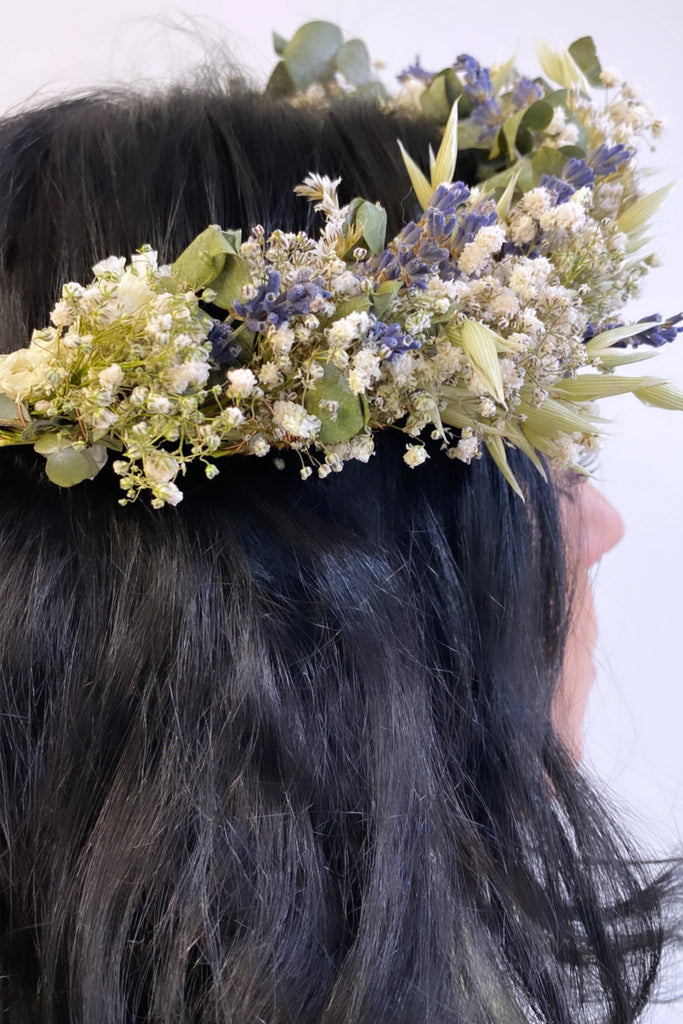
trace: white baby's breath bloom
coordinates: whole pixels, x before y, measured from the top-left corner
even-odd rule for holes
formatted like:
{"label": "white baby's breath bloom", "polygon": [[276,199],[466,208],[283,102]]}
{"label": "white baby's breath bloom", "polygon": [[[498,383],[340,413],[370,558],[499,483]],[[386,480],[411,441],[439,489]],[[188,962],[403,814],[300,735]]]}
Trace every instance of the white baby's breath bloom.
{"label": "white baby's breath bloom", "polygon": [[327,333],[327,340],[331,349],[344,348],[354,341],[364,338],[370,329],[372,322],[367,312],[363,311],[355,311],[336,321],[332,324]]}
{"label": "white baby's breath bloom", "polygon": [[175,506],[183,500],[183,495],[179,488],[172,482],[158,484],[152,488],[152,492],[157,500],[161,501],[164,504]]}
{"label": "white baby's breath bloom", "polygon": [[575,232],[585,225],[587,214],[582,204],[570,200],[551,208],[541,215],[540,224],[543,230],[555,229],[566,232]]}
{"label": "white baby's breath bloom", "polygon": [[541,215],[551,206],[551,199],[549,191],[545,187],[539,186],[525,193],[518,205],[519,208],[532,217],[539,221]]}
{"label": "white baby's breath bloom", "polygon": [[111,391],[115,391],[122,383],[124,376],[123,372],[119,364],[114,363],[101,371],[97,376],[102,387]]}
{"label": "white baby's breath bloom", "polygon": [[205,465],[205,470],[204,470],[206,478],[210,480],[215,479],[219,475],[220,471],[217,466],[213,463],[209,463]]}
{"label": "white baby's breath bloom", "polygon": [[132,391],[129,397],[131,404],[137,407],[140,407],[145,404],[149,393],[149,388],[142,386],[136,386]]}
{"label": "white baby's breath bloom", "polygon": [[74,309],[68,301],[61,299],[56,304],[50,315],[51,322],[56,327],[67,327],[74,323],[75,317]]}
{"label": "white baby's breath bloom", "polygon": [[116,423],[119,419],[118,415],[111,410],[107,409],[97,409],[92,416],[92,425],[94,429],[106,431]]}
{"label": "white baby's breath bloom", "polygon": [[458,267],[465,273],[470,275],[480,273],[487,263],[491,256],[499,252],[505,241],[505,230],[498,225],[491,225],[481,228],[477,233],[472,241],[466,244],[458,261]]}
{"label": "white baby's breath bloom", "polygon": [[166,452],[160,451],[144,455],[143,463],[144,471],[147,479],[156,484],[170,482],[176,478],[179,468],[179,462]]}
{"label": "white baby's breath bloom", "polygon": [[532,242],[536,235],[537,229],[537,223],[529,214],[521,213],[512,219],[510,226],[510,233],[513,243],[520,246]]}
{"label": "white baby's breath bloom", "polygon": [[147,399],[147,407],[149,411],[155,414],[165,415],[169,413],[171,408],[171,403],[168,397],[162,394],[156,393],[150,393]]}
{"label": "white baby's breath bloom", "polygon": [[450,449],[448,454],[468,464],[480,454],[480,443],[478,439],[471,434],[467,436],[463,434],[454,449]]}
{"label": "white baby's breath bloom", "polygon": [[380,356],[369,349],[361,349],[353,359],[352,368],[348,375],[348,384],[352,391],[358,394],[364,393],[380,375]]}
{"label": "white baby's breath bloom", "polygon": [[92,269],[94,274],[97,278],[110,277],[119,280],[124,273],[126,261],[124,257],[111,256],[100,261],[94,265]]}
{"label": "white baby's breath bloom", "polygon": [[209,364],[202,360],[191,359],[167,368],[163,375],[171,391],[180,394],[186,391],[189,387],[204,384],[208,378],[210,370]]}
{"label": "white baby's breath bloom", "polygon": [[429,456],[425,448],[421,445],[415,445],[407,444],[405,452],[403,456],[403,460],[409,467],[414,468],[424,463]]}
{"label": "white baby's breath bloom", "polygon": [[483,397],[480,402],[479,407],[479,415],[484,418],[492,418],[496,413],[496,406],[494,401],[487,397]]}
{"label": "white baby's breath bloom", "polygon": [[282,400],[273,402],[273,421],[275,425],[280,427],[288,433],[298,438],[311,439],[317,435],[321,426],[321,422],[315,415],[310,415],[303,406],[289,400]]}
{"label": "white baby's breath bloom", "polygon": [[220,412],[219,420],[222,426],[228,430],[233,430],[242,425],[245,419],[244,413],[237,407],[229,407]]}
{"label": "white baby's breath bloom", "polygon": [[600,74],[600,78],[602,85],[606,88],[611,88],[617,86],[621,80],[621,76],[618,70],[611,68],[604,68]]}
{"label": "white baby's breath bloom", "polygon": [[229,382],[228,393],[232,398],[246,398],[251,395],[257,383],[256,377],[250,369],[246,368],[236,368],[228,371],[226,376]]}
{"label": "white baby's breath bloom", "polygon": [[310,478],[313,474],[313,470],[311,466],[305,466],[300,469],[300,475],[302,480],[306,480]]}
{"label": "white baby's breath bloom", "polygon": [[271,361],[267,361],[263,363],[258,372],[258,380],[263,387],[270,388],[277,387],[282,381],[282,376],[275,362]]}

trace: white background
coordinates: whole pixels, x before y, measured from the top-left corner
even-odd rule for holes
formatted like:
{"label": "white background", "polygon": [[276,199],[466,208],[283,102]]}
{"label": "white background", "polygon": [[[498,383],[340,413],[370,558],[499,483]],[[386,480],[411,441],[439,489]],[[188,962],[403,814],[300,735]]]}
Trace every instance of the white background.
{"label": "white background", "polygon": [[[518,66],[532,75],[538,72],[533,43],[541,39],[564,47],[583,34],[593,34],[604,66],[616,67],[670,123],[664,139],[649,161],[664,170],[652,185],[679,180],[683,171],[683,128],[680,43],[683,15],[679,0],[622,0],[617,5],[593,0],[540,4],[535,0],[493,0],[468,5],[440,0],[396,0],[390,5],[357,0],[303,3],[256,0],[238,5],[207,0],[186,0],[181,10],[169,8],[159,0],[117,0],[116,4],[85,3],[81,0],[15,0],[4,5],[0,43],[0,110],[93,85],[167,80],[185,75],[209,52],[223,68],[226,52],[263,82],[272,65],[271,28],[288,38],[305,19],[321,18],[337,22],[348,37],[357,35],[366,40],[373,58],[384,60],[386,80],[419,53],[425,67],[436,70],[450,63],[459,52],[471,52],[485,64],[504,61],[516,50]],[[607,496],[619,507],[626,524],[626,539],[601,565],[595,581],[602,640],[598,652],[598,677],[587,722],[586,761],[626,808],[632,827],[655,853],[670,851],[683,835],[682,660],[683,621],[682,604],[683,414],[646,409],[633,398],[610,400],[607,412],[616,420],[604,449],[599,479]],[[678,187],[657,220],[656,241],[664,265],[645,282],[644,297],[633,305],[634,317],[660,311],[666,315],[683,308],[679,250],[683,233],[683,191]],[[683,335],[677,345],[644,369],[683,383]],[[651,1019],[659,1024],[683,1021],[683,1006],[656,1009]],[[683,989],[683,970],[678,966],[678,985]]]}

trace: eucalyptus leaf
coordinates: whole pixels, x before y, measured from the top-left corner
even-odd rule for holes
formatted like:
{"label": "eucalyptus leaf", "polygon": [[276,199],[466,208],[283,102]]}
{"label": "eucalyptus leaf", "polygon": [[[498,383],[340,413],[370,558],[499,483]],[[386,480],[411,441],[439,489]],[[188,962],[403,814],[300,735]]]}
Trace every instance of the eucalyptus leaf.
{"label": "eucalyptus leaf", "polygon": [[[77,450],[69,446],[49,454],[46,460],[46,474],[51,481],[61,487],[71,487],[87,479],[93,479],[102,467],[101,455],[94,450],[103,446],[95,446],[91,449],[87,448]],[[106,462],[106,449],[103,449],[105,457]]]}
{"label": "eucalyptus leaf", "polygon": [[337,54],[336,61],[337,70],[343,74],[349,84],[358,87],[369,84],[372,80],[372,72],[370,55],[364,42],[359,39],[351,39],[342,45]]}
{"label": "eucalyptus leaf", "polygon": [[568,48],[568,52],[586,77],[589,83],[597,88],[603,86],[600,76],[602,69],[597,53],[594,41],[591,36],[584,36],[573,42]]}
{"label": "eucalyptus leaf", "polygon": [[227,254],[222,272],[213,281],[211,286],[215,293],[214,303],[224,310],[232,308],[234,302],[241,300],[243,287],[253,281],[247,263],[241,256]]}
{"label": "eucalyptus leaf", "polygon": [[214,281],[223,270],[227,255],[234,255],[239,252],[239,232],[231,231],[223,231],[218,225],[211,225],[195,238],[172,265],[173,274],[195,292],[207,287]]}
{"label": "eucalyptus leaf", "polygon": [[399,291],[402,283],[400,280],[388,280],[381,283],[374,292],[372,299],[373,313],[382,321],[386,313],[392,306]]}
{"label": "eucalyptus leaf", "polygon": [[537,184],[541,176],[545,174],[560,176],[566,163],[565,157],[555,149],[548,147],[542,147],[530,158],[534,183]]}
{"label": "eucalyptus leaf", "polygon": [[516,161],[513,165],[502,170],[485,179],[486,186],[491,189],[506,188],[511,180],[516,177],[518,190],[522,192],[528,191],[534,186],[533,172],[530,158],[525,156]]}
{"label": "eucalyptus leaf", "polygon": [[281,60],[275,66],[266,85],[265,91],[265,95],[273,99],[287,99],[293,97],[296,93],[296,87],[287,68],[285,61]]}
{"label": "eucalyptus leaf", "polygon": [[49,431],[39,435],[35,441],[33,447],[36,452],[45,456],[49,455],[64,448],[71,447],[73,438],[67,438],[55,431]]}
{"label": "eucalyptus leaf", "polygon": [[353,312],[363,312],[369,309],[371,301],[370,297],[365,293],[360,295],[352,296],[337,305],[334,312],[329,321],[331,323],[341,319]]}
{"label": "eucalyptus leaf", "polygon": [[297,90],[303,91],[316,82],[327,82],[334,73],[337,54],[343,45],[343,38],[339,27],[329,22],[321,21],[311,21],[299,27],[292,38],[285,47],[282,54],[288,72]]}
{"label": "eucalyptus leaf", "polygon": [[362,232],[363,237],[373,255],[377,255],[384,250],[386,233],[387,219],[386,210],[368,201],[363,201],[356,212],[355,222]]}
{"label": "eucalyptus leaf", "polygon": [[554,109],[552,104],[543,99],[540,99],[531,104],[524,112],[521,121],[522,125],[534,131],[541,131],[548,127],[554,115]]}
{"label": "eucalyptus leaf", "polygon": [[[328,361],[325,365],[324,374],[306,394],[304,404],[309,415],[315,415],[321,420],[321,427],[317,439],[324,445],[337,443],[351,439],[363,430],[365,423],[365,411],[360,396],[352,391],[340,370],[332,363]],[[336,413],[321,405],[322,401],[338,403]]]}
{"label": "eucalyptus leaf", "polygon": [[420,96],[419,102],[425,116],[439,124],[445,124],[452,105],[449,101],[445,77],[440,74],[435,76]]}
{"label": "eucalyptus leaf", "polygon": [[287,40],[274,30],[272,36],[273,45],[275,53],[279,56],[282,57],[287,44]]}
{"label": "eucalyptus leaf", "polygon": [[[0,394],[0,425],[12,426],[17,425],[22,425],[22,421],[17,403],[4,394]],[[28,420],[28,416],[24,415],[24,423]]]}
{"label": "eucalyptus leaf", "polygon": [[482,128],[478,125],[470,120],[461,121],[458,124],[458,146],[459,150],[474,149],[490,150],[489,142],[482,139]]}

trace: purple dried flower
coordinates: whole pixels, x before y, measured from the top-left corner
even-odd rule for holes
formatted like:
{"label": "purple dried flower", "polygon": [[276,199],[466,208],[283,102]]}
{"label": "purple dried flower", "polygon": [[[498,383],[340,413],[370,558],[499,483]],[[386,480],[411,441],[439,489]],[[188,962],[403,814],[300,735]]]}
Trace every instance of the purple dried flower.
{"label": "purple dried flower", "polygon": [[573,157],[567,161],[562,171],[562,179],[569,183],[575,190],[584,187],[593,188],[595,183],[595,172],[585,159],[580,159]]}
{"label": "purple dried flower", "polygon": [[559,205],[569,200],[576,190],[569,182],[548,174],[544,174],[539,178],[538,185],[547,189],[550,193],[553,207]]}
{"label": "purple dried flower", "polygon": [[596,177],[606,176],[615,172],[621,164],[631,159],[634,153],[622,144],[618,144],[609,148],[606,144],[602,144],[588,156],[588,161],[594,171]]}
{"label": "purple dried flower", "polygon": [[259,285],[253,298],[244,303],[235,302],[233,307],[238,316],[244,319],[251,330],[262,333],[271,325],[279,327],[294,316],[308,314],[317,300],[330,298],[331,293],[323,288],[324,280],[319,277],[294,283],[286,292],[280,292],[281,274],[272,268],[268,273],[266,284]]}

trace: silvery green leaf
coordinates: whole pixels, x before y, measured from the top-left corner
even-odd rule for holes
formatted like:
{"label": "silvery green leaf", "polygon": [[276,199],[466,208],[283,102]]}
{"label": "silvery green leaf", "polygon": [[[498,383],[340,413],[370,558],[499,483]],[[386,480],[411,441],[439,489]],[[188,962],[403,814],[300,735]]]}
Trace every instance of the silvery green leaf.
{"label": "silvery green leaf", "polygon": [[487,188],[493,189],[506,187],[513,178],[517,177],[517,186],[519,191],[524,192],[528,191],[534,186],[533,171],[530,158],[525,156],[519,159],[512,165],[486,179],[485,184]]}
{"label": "silvery green leaf", "polygon": [[278,56],[282,57],[287,44],[287,40],[274,30],[272,36],[274,51]]}
{"label": "silvery green leaf", "polygon": [[359,39],[351,39],[342,45],[337,54],[336,61],[337,70],[343,74],[349,84],[358,87],[369,84],[372,80],[372,72],[370,55],[364,42]]}
{"label": "silvery green leaf", "polygon": [[524,126],[529,128],[534,131],[538,131],[543,130],[548,127],[554,115],[554,109],[552,104],[543,99],[540,99],[531,104],[524,112],[521,122]]}
{"label": "silvery green leaf", "polygon": [[556,82],[566,89],[576,86],[584,91],[587,87],[587,82],[583,72],[574,59],[566,50],[554,50],[543,41],[537,45],[537,51],[540,63],[545,73],[551,80]]}
{"label": "silvery green leaf", "polygon": [[537,183],[541,176],[545,174],[560,176],[566,162],[565,156],[556,150],[550,147],[542,147],[530,158],[534,183]]}
{"label": "silvery green leaf", "polygon": [[333,315],[330,318],[330,323],[337,321],[354,312],[363,312],[369,309],[371,301],[370,297],[366,294],[353,296],[336,305]]}
{"label": "silvery green leaf", "polygon": [[[308,414],[317,416],[322,424],[317,439],[324,445],[338,443],[350,439],[358,434],[365,427],[365,411],[360,396],[352,391],[342,373],[334,364],[326,362],[324,374],[306,394],[304,404]],[[321,405],[323,401],[328,402],[332,401],[338,403],[335,416],[328,408]]]}
{"label": "silvery green leaf", "polygon": [[218,225],[211,225],[195,238],[172,265],[172,273],[195,292],[211,285],[223,269],[227,255],[239,252],[239,233],[232,231],[223,231]]}
{"label": "silvery green leaf", "polygon": [[451,105],[448,97],[446,80],[443,74],[435,76],[419,97],[420,105],[425,116],[439,124],[444,124],[447,120]]}
{"label": "silvery green leaf", "polygon": [[71,447],[72,439],[65,438],[62,434],[52,431],[40,434],[33,445],[35,451],[40,454],[47,456],[66,447]]}
{"label": "silvery green leaf", "polygon": [[490,146],[489,142],[482,139],[482,128],[471,120],[459,121],[458,128],[458,147],[460,150],[473,149],[478,149],[489,150]]}
{"label": "silvery green leaf", "polygon": [[426,209],[433,194],[434,190],[426,177],[419,167],[406,151],[401,141],[397,140],[405,166],[407,170],[418,201],[423,209]]}
{"label": "silvery green leaf", "polygon": [[[0,424],[9,426],[22,425],[22,420],[19,411],[17,403],[4,394],[0,394]],[[28,415],[24,415],[24,424],[28,419]]]}
{"label": "silvery green leaf", "polygon": [[297,90],[304,90],[316,82],[324,82],[330,79],[334,73],[336,57],[343,43],[342,33],[336,25],[323,21],[311,21],[299,27],[283,50],[283,57],[290,76]]}
{"label": "silvery green leaf", "polygon": [[600,77],[602,69],[597,53],[594,41],[591,36],[584,36],[573,42],[568,48],[568,52],[586,77],[589,83],[596,87],[602,87],[603,84]]}
{"label": "silvery green leaf", "polygon": [[251,283],[252,279],[247,263],[240,255],[226,255],[223,268],[219,275],[213,280],[211,287],[215,293],[215,297],[212,301],[221,308],[227,310],[231,308],[234,302],[240,300],[244,286]]}
{"label": "silvery green leaf", "polygon": [[266,85],[265,91],[265,95],[273,99],[285,99],[293,97],[296,93],[296,87],[290,75],[284,60],[280,60],[275,66]]}
{"label": "silvery green leaf", "polygon": [[355,223],[361,229],[363,237],[370,250],[375,256],[383,251],[385,244],[387,218],[386,211],[381,207],[367,201],[363,201],[356,212]]}
{"label": "silvery green leaf", "polygon": [[87,479],[93,479],[99,471],[102,464],[99,458],[99,452],[97,458],[89,448],[77,450],[71,447],[65,447],[48,455],[46,462],[46,472],[49,479],[60,487],[71,487]]}
{"label": "silvery green leaf", "polygon": [[402,284],[401,280],[388,280],[383,282],[378,286],[373,294],[372,300],[373,312],[381,321],[393,304]]}

